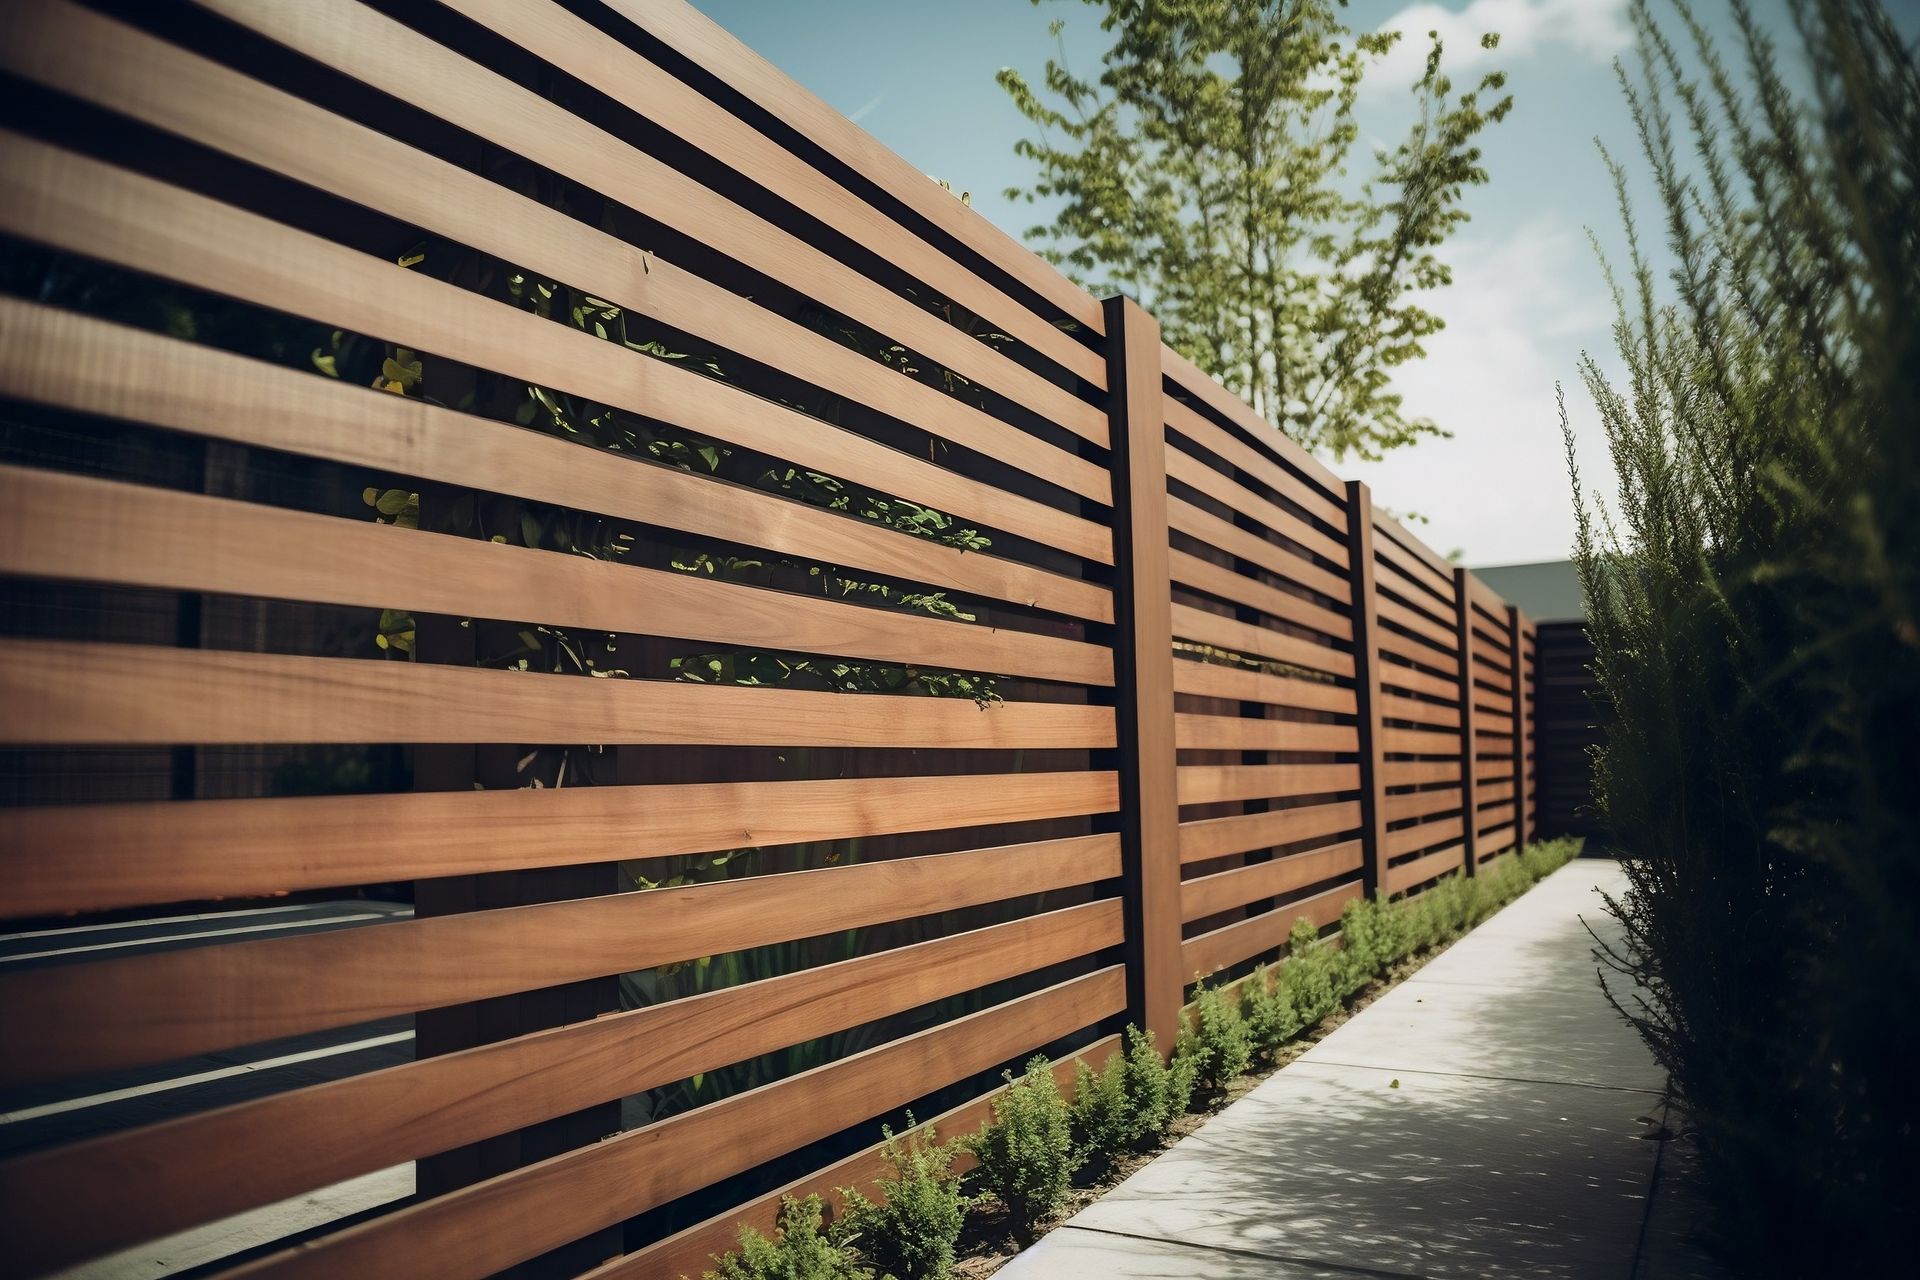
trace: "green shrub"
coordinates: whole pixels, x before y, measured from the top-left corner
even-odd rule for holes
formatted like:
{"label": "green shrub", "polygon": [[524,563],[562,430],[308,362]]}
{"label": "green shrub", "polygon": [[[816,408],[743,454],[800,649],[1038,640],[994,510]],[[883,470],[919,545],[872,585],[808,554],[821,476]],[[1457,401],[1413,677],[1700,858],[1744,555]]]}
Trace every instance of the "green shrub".
{"label": "green shrub", "polygon": [[823,1231],[823,1203],[817,1195],[800,1199],[787,1198],[780,1207],[776,1237],[770,1240],[752,1227],[744,1227],[738,1236],[738,1251],[715,1258],[716,1268],[703,1273],[703,1280],[872,1280],[873,1274],[841,1239],[841,1233]]}
{"label": "green shrub", "polygon": [[1301,1027],[1311,1027],[1331,1013],[1339,1003],[1337,980],[1341,962],[1334,950],[1323,943],[1311,921],[1300,919],[1294,923],[1290,938],[1290,958],[1281,970],[1280,982],[1283,998],[1289,1000]]}
{"label": "green shrub", "polygon": [[1031,1238],[1032,1230],[1059,1210],[1073,1175],[1084,1159],[1075,1151],[1068,1106],[1061,1096],[1052,1071],[1044,1057],[1034,1057],[1019,1078],[1007,1073],[1008,1087],[993,1106],[994,1119],[964,1143],[979,1163],[973,1177],[1006,1207],[1022,1237]]}
{"label": "green shrub", "polygon": [[1176,1053],[1168,1060],[1162,1061],[1151,1032],[1129,1028],[1127,1053],[1122,1067],[1122,1076],[1135,1133],[1135,1146],[1157,1142],[1188,1109],[1195,1082],[1194,1063]]}
{"label": "green shrub", "polygon": [[1628,885],[1608,906],[1622,923],[1617,1004],[1649,1043],[1694,1134],[1730,1275],[1903,1274],[1914,1269],[1910,1210],[1920,1202],[1919,1020],[1912,1013],[1920,972],[1920,418],[1920,71],[1906,3],[1823,0],[1793,4],[1779,27],[1737,6],[1733,57],[1716,50],[1706,6],[1681,7],[1674,30],[1636,10],[1642,74],[1625,85],[1648,183],[1608,156],[1628,232],[1637,223],[1626,194],[1653,187],[1662,261],[1630,239],[1616,294],[1620,380],[1595,358],[1581,364],[1604,430],[1621,500],[1579,510],[1578,553],[1605,742],[1594,757],[1593,792]]}
{"label": "green shrub", "polygon": [[966,1207],[959,1177],[950,1170],[955,1151],[951,1144],[941,1144],[931,1129],[897,1136],[885,1129],[884,1155],[895,1174],[877,1181],[883,1198],[878,1204],[851,1187],[841,1189],[848,1206],[846,1220],[862,1255],[886,1274],[899,1280],[945,1280],[951,1274]]}
{"label": "green shrub", "polygon": [[1255,1053],[1269,1058],[1283,1045],[1294,1038],[1302,1028],[1297,1009],[1268,966],[1262,965],[1256,969],[1243,990],[1242,1010]]}
{"label": "green shrub", "polygon": [[1108,1162],[1127,1152],[1145,1149],[1157,1142],[1187,1109],[1194,1084],[1194,1067],[1190,1058],[1176,1054],[1171,1062],[1162,1062],[1152,1034],[1130,1025],[1126,1030],[1124,1052],[1114,1054],[1099,1073],[1082,1063],[1077,1073],[1075,1097],[1070,1112],[1072,1128],[1083,1156]]}
{"label": "green shrub", "polygon": [[1116,1052],[1097,1073],[1083,1059],[1077,1063],[1074,1096],[1069,1110],[1070,1126],[1076,1146],[1083,1159],[1105,1163],[1131,1148],[1135,1140],[1134,1122],[1126,1091],[1123,1055]]}
{"label": "green shrub", "polygon": [[1240,1015],[1237,1002],[1230,1000],[1217,988],[1208,987],[1203,982],[1194,993],[1192,1026],[1183,1026],[1175,1052],[1176,1061],[1184,1058],[1190,1063],[1195,1086],[1211,1092],[1219,1092],[1245,1072],[1252,1062],[1252,1041],[1247,1025]]}

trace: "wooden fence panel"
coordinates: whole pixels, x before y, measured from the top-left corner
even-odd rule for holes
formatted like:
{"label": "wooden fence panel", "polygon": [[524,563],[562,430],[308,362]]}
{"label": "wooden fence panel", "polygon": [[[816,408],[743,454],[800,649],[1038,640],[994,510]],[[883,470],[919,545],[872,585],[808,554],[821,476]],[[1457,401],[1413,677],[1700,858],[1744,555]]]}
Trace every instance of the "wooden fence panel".
{"label": "wooden fence panel", "polygon": [[[85,1265],[174,1266],[155,1243],[216,1224],[237,1242],[264,1235],[229,1275],[655,1276],[697,1272],[743,1221],[768,1229],[781,1194],[874,1182],[878,1126],[916,1107],[951,1137],[988,1116],[1000,1068],[1046,1053],[1064,1082],[1077,1054],[1102,1062],[1132,1020],[1170,1047],[1189,987],[1277,956],[1300,919],[1326,934],[1362,894],[1418,892],[1535,831],[1535,627],[1171,349],[1136,302],[1094,299],[678,0],[610,0],[603,11],[529,0],[409,7],[404,22],[355,0],[92,9],[68,0],[20,0],[0,14],[0,238],[12,271],[0,310],[0,588],[0,917],[16,922],[0,966],[0,1232],[21,1275]],[[260,1225],[279,1202],[359,1185],[363,1199],[296,1245]]]}

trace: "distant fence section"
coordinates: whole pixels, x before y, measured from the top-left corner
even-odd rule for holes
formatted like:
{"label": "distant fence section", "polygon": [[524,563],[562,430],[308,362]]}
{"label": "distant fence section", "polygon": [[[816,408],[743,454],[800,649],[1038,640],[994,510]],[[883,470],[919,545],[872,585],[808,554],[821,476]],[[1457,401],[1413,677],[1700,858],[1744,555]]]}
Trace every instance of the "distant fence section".
{"label": "distant fence section", "polygon": [[1301,917],[1323,932],[1363,893],[1409,894],[1525,843],[1533,826],[1535,628],[1165,346],[1138,304],[1096,301],[678,0],[120,4],[17,0],[1,13],[0,564],[0,912],[13,922],[0,969],[0,1223],[9,1274],[228,1267],[245,1276],[679,1276],[772,1214],[781,1193],[870,1182],[881,1121],[976,1127],[1005,1065],[1105,1053],[1130,1019],[1170,1041],[1192,983],[1273,958]]}

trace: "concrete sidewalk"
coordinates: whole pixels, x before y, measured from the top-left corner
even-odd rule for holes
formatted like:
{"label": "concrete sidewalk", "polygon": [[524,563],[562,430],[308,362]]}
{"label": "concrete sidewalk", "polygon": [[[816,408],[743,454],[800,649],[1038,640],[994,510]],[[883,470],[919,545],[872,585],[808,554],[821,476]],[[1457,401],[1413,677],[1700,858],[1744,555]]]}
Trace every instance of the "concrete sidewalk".
{"label": "concrete sidewalk", "polygon": [[1005,1280],[1121,1280],[1128,1277],[1268,1278],[1529,1276],[1659,1280],[1713,1274],[1685,1242],[1694,1207],[1672,1152],[1662,1161],[1662,1073],[1599,991],[1585,922],[1607,939],[1618,935],[1595,890],[1625,887],[1617,863],[1577,859],[1492,918],[1279,1072],[1001,1270]]}

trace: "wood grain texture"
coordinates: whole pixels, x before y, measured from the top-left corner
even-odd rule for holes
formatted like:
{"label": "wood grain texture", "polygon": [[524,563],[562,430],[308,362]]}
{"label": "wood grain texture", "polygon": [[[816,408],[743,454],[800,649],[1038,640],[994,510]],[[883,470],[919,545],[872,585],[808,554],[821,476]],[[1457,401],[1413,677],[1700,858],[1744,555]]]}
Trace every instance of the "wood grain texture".
{"label": "wood grain texture", "polygon": [[1356,801],[1304,806],[1185,822],[1180,827],[1181,863],[1186,864],[1354,831],[1361,826],[1361,807]]}
{"label": "wood grain texture", "polygon": [[1099,586],[992,556],[966,552],[782,497],[395,396],[15,299],[0,298],[0,392],[39,403],[152,424],[216,439],[520,497],[892,575],[1099,621],[1112,620],[1111,594]]}
{"label": "wood grain texture", "polygon": [[[598,631],[661,635],[732,645],[865,657],[926,667],[975,669],[1072,683],[1110,684],[1111,651],[1085,642],[905,614],[564,553],[550,552],[0,464],[0,573],[508,620]],[[75,509],[90,512],[85,522],[65,518]]]}
{"label": "wood grain texture", "polygon": [[1119,902],[1109,899],[706,993],[262,1098],[0,1162],[0,1228],[9,1240],[12,1264],[30,1273],[53,1269],[366,1173],[692,1076],[1119,944]]}
{"label": "wood grain texture", "polygon": [[[1041,258],[872,137],[688,4],[648,0],[610,0],[610,7],[782,121],[883,192],[911,208],[914,214],[1042,297],[1079,326],[1098,335],[1106,331],[1100,304]],[[1104,387],[1105,370],[1094,368],[1080,375]],[[995,315],[995,308],[976,308],[982,315]]]}
{"label": "wood grain texture", "polygon": [[1285,948],[1295,919],[1306,918],[1321,930],[1338,920],[1347,902],[1363,897],[1363,887],[1357,879],[1321,893],[1183,941],[1182,960],[1192,978],[1201,978],[1244,960]]}
{"label": "wood grain texture", "polygon": [[1290,752],[1351,752],[1357,750],[1357,731],[1353,726],[1315,723],[1292,720],[1245,718],[1179,712],[1174,718],[1175,746],[1183,749]]}
{"label": "wood grain texture", "polygon": [[1172,1051],[1181,1005],[1179,815],[1169,559],[1164,411],[1157,322],[1130,298],[1105,299],[1115,494],[1123,517],[1115,527],[1117,627],[1115,641],[1118,758],[1121,783],[1121,833],[1125,871],[1127,996],[1131,1021],[1154,1035],[1164,1054]]}
{"label": "wood grain texture", "polygon": [[1239,907],[1290,893],[1360,869],[1362,861],[1361,841],[1347,841],[1186,880],[1182,884],[1183,919],[1188,923]]}
{"label": "wood grain texture", "polygon": [[1275,706],[1352,715],[1356,709],[1354,691],[1331,683],[1271,674],[1217,663],[1180,659],[1173,666],[1176,693],[1262,703]]}
{"label": "wood grain texture", "polygon": [[1171,497],[1167,501],[1168,527],[1217,549],[1245,560],[1287,580],[1334,600],[1343,600],[1346,594],[1344,577],[1314,563],[1305,553],[1290,551],[1248,530],[1243,529],[1183,499]]}
{"label": "wood grain texture", "polygon": [[[1050,545],[1077,540],[1096,559],[1107,533],[1097,524],[974,480],[713,379],[361,253],[222,203],[28,139],[0,131],[0,231],[205,288],[605,403],[931,505]],[[1088,497],[1105,501],[1106,477],[1088,478]]]}
{"label": "wood grain texture", "polygon": [[[696,276],[652,254],[442,160],[130,29],[50,0],[31,0],[14,12],[16,68],[41,80],[550,276],[916,423],[959,443],[1019,458],[1041,475],[1082,469],[1052,447]],[[337,56],[342,42],[357,41],[353,72],[429,110],[451,113],[457,122],[616,195],[634,195],[650,213],[693,233],[742,224],[742,213],[703,188],[533,94],[462,59],[403,26],[343,0],[317,0],[279,15],[323,24],[319,37]],[[885,315],[863,309],[886,333],[888,320],[911,314],[925,322],[913,330],[922,341],[932,339],[974,375],[1018,368],[943,322],[868,282],[868,295],[894,300]],[[811,261],[805,244],[753,218],[731,241],[759,246],[755,264],[787,279]],[[1020,382],[1022,399],[1060,410],[1061,422],[1104,440],[1104,427],[1093,408],[1053,387],[1051,397]],[[603,160],[597,172],[581,173],[585,135]],[[252,21],[274,27],[275,15],[248,5]],[[522,4],[523,25],[536,25],[537,7]],[[592,28],[554,8],[572,31]],[[655,97],[652,78],[632,89]],[[625,167],[607,161],[609,152],[629,156]]]}
{"label": "wood grain texture", "polygon": [[[901,224],[742,120],[588,23],[554,5],[513,0],[447,0],[454,7],[521,47],[593,85],[619,85],[623,100],[644,103],[646,116],[776,196],[966,306],[948,284],[999,305],[1000,295],[983,276],[937,252]],[[900,306],[901,298],[857,276],[844,285],[844,294],[925,320],[908,331],[876,325],[910,347],[1040,413],[1082,437],[1104,446],[1107,442],[1106,420],[1098,409],[927,312]],[[1007,303],[1005,314],[1015,317],[1076,375],[1104,372],[1096,354],[1056,331],[1045,333],[1027,309]],[[794,263],[783,254],[769,274],[796,284]],[[852,316],[839,297],[820,299]]]}
{"label": "wood grain texture", "polygon": [[24,917],[376,883],[627,860],[1109,813],[1119,805],[1116,775],[1107,771],[620,786],[31,807],[10,809],[0,832],[0,916]]}
{"label": "wood grain texture", "polygon": [[984,708],[956,699],[614,679],[391,662],[125,645],[0,640],[0,701],[12,710],[0,727],[0,742],[23,745],[508,742],[530,744],[619,743],[992,749],[1095,748],[1113,745],[1112,709],[1067,703],[1005,702]]}
{"label": "wood grain texture", "polygon": [[1397,858],[1418,850],[1423,850],[1444,840],[1458,840],[1464,837],[1468,828],[1462,816],[1432,820],[1392,830],[1387,833],[1385,847],[1390,858]]}
{"label": "wood grain texture", "polygon": [[1345,545],[1325,534],[1307,520],[1283,508],[1191,454],[1170,447],[1167,451],[1168,478],[1189,486],[1289,542],[1296,544],[1337,568],[1345,569],[1349,562]]}
{"label": "wood grain texture", "polygon": [[0,1025],[18,1051],[0,1058],[0,1084],[12,1085],[181,1057],[410,1012],[566,983],[1114,878],[1120,873],[1117,837],[1096,835],[412,920],[348,930],[202,947],[0,975]]}
{"label": "wood grain texture", "polygon": [[1269,584],[1175,547],[1170,553],[1171,581],[1239,607],[1255,609],[1277,619],[1316,631],[1336,640],[1351,640],[1352,624],[1348,618],[1334,609],[1324,607],[1287,588]]}
{"label": "wood grain texture", "polygon": [[1463,865],[1463,846],[1455,843],[1420,856],[1390,868],[1387,875],[1389,893],[1399,894],[1416,887],[1430,883],[1445,875],[1459,871]]}
{"label": "wood grain texture", "polygon": [[1354,791],[1361,783],[1356,764],[1291,764],[1251,766],[1218,764],[1188,765],[1178,767],[1178,799],[1182,806],[1259,799],[1273,799]]}
{"label": "wood grain texture", "polygon": [[476,1280],[732,1174],[910,1102],[932,1089],[994,1067],[1065,1033],[1117,1013],[1124,1006],[1124,979],[1116,965],[806,1072],[410,1207],[238,1269],[234,1279],[433,1274],[441,1280]]}
{"label": "wood grain texture", "polygon": [[1173,604],[1171,608],[1172,635],[1177,638],[1338,676],[1351,676],[1353,669],[1352,654],[1305,639],[1251,623],[1245,623],[1185,604]]}
{"label": "wood grain texture", "polygon": [[[1187,396],[1199,401],[1230,423],[1243,438],[1254,443],[1265,456],[1281,461],[1322,493],[1330,505],[1337,509],[1344,494],[1344,484],[1334,474],[1250,407],[1174,349],[1163,345],[1160,352],[1164,374]],[[1328,519],[1336,529],[1343,530],[1340,516]]]}

